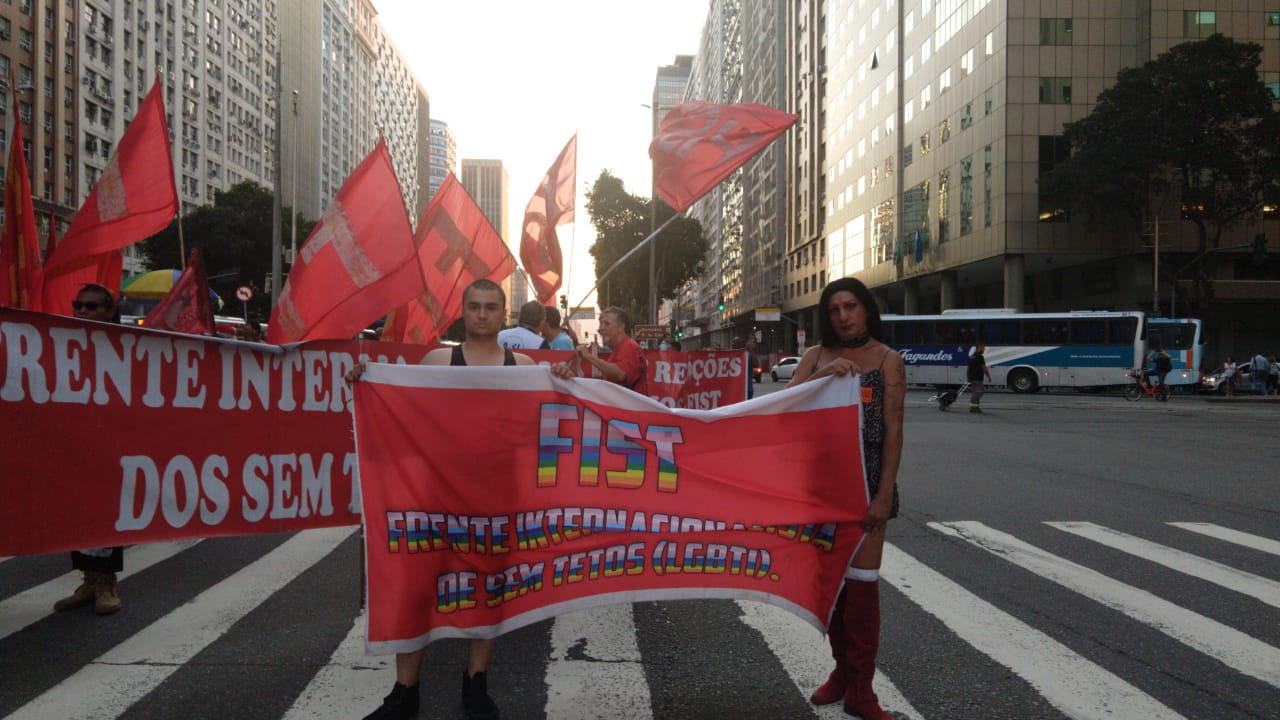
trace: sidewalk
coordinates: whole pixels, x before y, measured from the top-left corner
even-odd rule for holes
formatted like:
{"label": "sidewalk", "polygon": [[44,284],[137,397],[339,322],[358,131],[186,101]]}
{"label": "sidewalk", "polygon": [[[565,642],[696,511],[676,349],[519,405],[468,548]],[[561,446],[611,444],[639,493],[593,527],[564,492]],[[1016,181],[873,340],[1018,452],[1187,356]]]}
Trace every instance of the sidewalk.
{"label": "sidewalk", "polygon": [[1280,396],[1274,395],[1265,396],[1253,395],[1236,395],[1232,396],[1210,395],[1205,395],[1204,398],[1207,402],[1224,403],[1243,403],[1272,404],[1280,404]]}

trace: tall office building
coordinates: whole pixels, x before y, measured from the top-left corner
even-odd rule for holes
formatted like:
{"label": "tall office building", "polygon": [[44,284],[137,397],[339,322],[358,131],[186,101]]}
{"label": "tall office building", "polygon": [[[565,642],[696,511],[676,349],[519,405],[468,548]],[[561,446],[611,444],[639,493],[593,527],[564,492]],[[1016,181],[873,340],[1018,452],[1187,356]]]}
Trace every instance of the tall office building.
{"label": "tall office building", "polygon": [[[5,172],[12,133],[9,129],[14,92],[17,96],[34,209],[42,246],[47,241],[49,217],[55,215],[62,230],[79,204],[81,179],[77,169],[80,163],[79,127],[81,123],[77,107],[78,45],[80,16],[72,5],[23,2],[0,4],[0,104],[6,119],[0,130],[0,172]],[[95,57],[111,50],[96,44],[91,48]],[[10,87],[10,77],[15,79],[16,87]]]}
{"label": "tall office building", "polygon": [[[1061,138],[1064,124],[1085,117],[1122,69],[1139,66],[1179,44],[1219,33],[1262,45],[1261,79],[1280,97],[1280,12],[1251,3],[1204,0],[1191,9],[1171,1],[1088,3],[915,2],[883,3],[836,0],[828,5],[826,112],[826,277],[854,275],[873,287],[885,310],[910,313],[934,312],[953,307],[1010,307],[1030,310],[1132,308],[1152,311],[1154,240],[1131,228],[1073,219],[1041,197],[1037,180],[1068,152]],[[1280,302],[1280,283],[1243,282],[1240,274],[1249,263],[1214,262],[1214,317],[1208,318],[1210,345],[1231,348],[1233,338],[1263,337],[1264,329],[1251,318],[1267,316],[1233,303]],[[1159,213],[1160,288],[1167,288],[1198,249],[1195,224],[1183,220],[1173,199]],[[1280,212],[1272,202],[1271,209],[1227,232],[1219,245],[1246,245],[1257,232],[1280,238]]]}
{"label": "tall office building", "polygon": [[[77,57],[81,93],[79,99],[79,132],[82,138],[77,206],[86,196],[107,165],[113,146],[158,78],[162,85],[173,148],[176,180],[183,211],[211,202],[214,193],[247,179],[271,187],[275,137],[277,14],[272,0],[239,0],[206,7],[198,13],[196,0],[158,6],[106,0],[84,0],[77,33],[81,50]],[[125,257],[125,272],[141,270],[141,260],[128,248]]]}
{"label": "tall office building", "polygon": [[[671,109],[685,101],[693,59],[692,55],[677,55],[672,64],[659,66],[656,72],[655,81],[650,107],[652,115],[652,134],[656,135],[661,123]],[[677,307],[686,306],[678,296],[675,300],[663,301],[659,309],[658,320],[660,324],[672,324],[671,315]],[[691,320],[691,313],[685,313],[678,324],[683,324]],[[679,295],[687,295],[695,281],[691,281],[688,287],[682,289]]]}
{"label": "tall office building", "polygon": [[455,136],[446,122],[433,118],[430,122],[430,130],[429,153],[430,160],[429,169],[429,197],[434,195],[449,174],[458,175],[458,162]]}
{"label": "tall office building", "polygon": [[[690,216],[699,221],[710,246],[703,276],[693,287],[694,319],[688,330],[692,347],[706,347],[714,342],[728,348],[732,331],[728,320],[740,311],[742,234],[742,171],[738,170],[698,201],[689,211]],[[711,0],[701,39],[699,51],[691,67],[687,99],[730,104],[742,101],[742,70],[741,0]],[[717,306],[721,296],[726,302],[725,312],[718,312]]]}

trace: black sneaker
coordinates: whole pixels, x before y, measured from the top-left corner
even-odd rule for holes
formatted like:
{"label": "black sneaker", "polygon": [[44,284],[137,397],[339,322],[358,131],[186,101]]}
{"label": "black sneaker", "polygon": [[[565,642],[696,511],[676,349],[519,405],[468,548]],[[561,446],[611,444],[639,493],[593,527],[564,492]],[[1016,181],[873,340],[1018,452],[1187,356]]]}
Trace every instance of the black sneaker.
{"label": "black sneaker", "polygon": [[407,686],[397,682],[380,707],[372,713],[366,716],[363,720],[407,720],[417,716],[420,704],[419,691],[419,684]]}
{"label": "black sneaker", "polygon": [[462,690],[463,708],[469,720],[499,720],[499,709],[487,692],[487,682],[486,673],[479,672],[469,677],[464,670],[463,686]]}

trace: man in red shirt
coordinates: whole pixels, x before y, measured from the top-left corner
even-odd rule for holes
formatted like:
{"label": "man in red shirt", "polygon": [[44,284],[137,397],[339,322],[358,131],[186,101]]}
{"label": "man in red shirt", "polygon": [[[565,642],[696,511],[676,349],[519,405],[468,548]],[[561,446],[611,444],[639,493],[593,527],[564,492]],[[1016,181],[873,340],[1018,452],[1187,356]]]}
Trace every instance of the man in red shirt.
{"label": "man in red shirt", "polygon": [[599,335],[605,339],[612,351],[609,360],[604,360],[591,353],[585,346],[578,349],[579,357],[596,368],[609,380],[643,395],[647,395],[647,364],[640,346],[630,335],[632,324],[628,314],[620,307],[612,306],[601,312],[598,330]]}

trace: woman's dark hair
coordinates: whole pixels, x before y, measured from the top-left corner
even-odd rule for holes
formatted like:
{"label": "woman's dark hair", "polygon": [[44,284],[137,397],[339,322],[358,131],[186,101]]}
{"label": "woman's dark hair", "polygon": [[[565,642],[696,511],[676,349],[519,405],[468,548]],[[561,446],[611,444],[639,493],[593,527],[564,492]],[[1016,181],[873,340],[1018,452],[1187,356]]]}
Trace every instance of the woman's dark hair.
{"label": "woman's dark hair", "polygon": [[869,335],[876,340],[882,340],[883,328],[880,311],[876,301],[867,287],[860,281],[849,276],[832,281],[823,289],[819,302],[819,314],[818,328],[822,347],[835,347],[839,341],[830,317],[829,306],[832,297],[839,292],[851,292],[865,309],[867,316],[867,330]]}

